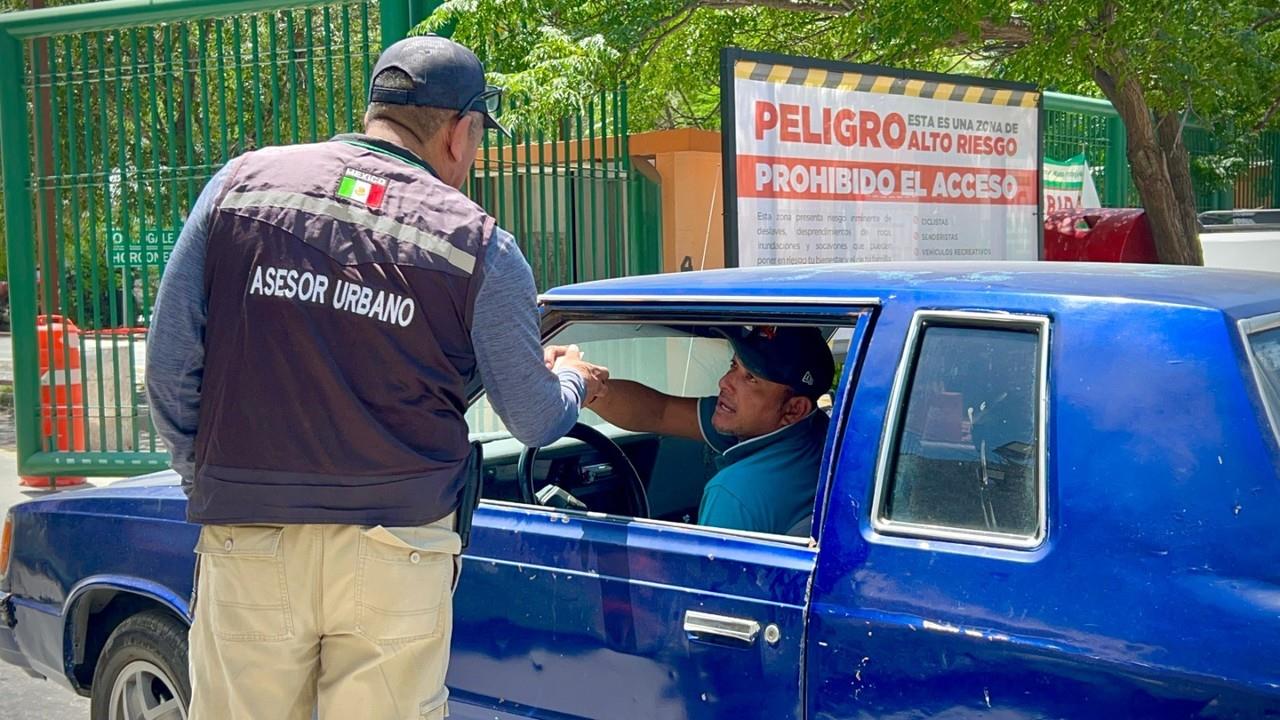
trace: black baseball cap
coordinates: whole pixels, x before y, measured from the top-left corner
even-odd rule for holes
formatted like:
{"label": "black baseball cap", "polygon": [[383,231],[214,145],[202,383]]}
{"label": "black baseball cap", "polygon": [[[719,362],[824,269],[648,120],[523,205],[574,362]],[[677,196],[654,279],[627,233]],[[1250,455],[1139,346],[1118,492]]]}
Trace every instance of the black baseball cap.
{"label": "black baseball cap", "polygon": [[[485,128],[497,130],[510,137],[511,133],[494,119],[500,109],[502,89],[486,83],[483,65],[471,50],[449,39],[436,35],[407,37],[396,42],[382,52],[372,72],[368,102],[423,106],[482,113]],[[383,71],[397,69],[411,77],[413,88],[405,89],[379,86],[378,79]]]}
{"label": "black baseball cap", "polygon": [[790,387],[799,394],[814,400],[830,390],[835,370],[833,357],[822,333],[815,327],[779,326],[749,326],[729,330],[725,332],[741,364],[752,373],[761,378]]}

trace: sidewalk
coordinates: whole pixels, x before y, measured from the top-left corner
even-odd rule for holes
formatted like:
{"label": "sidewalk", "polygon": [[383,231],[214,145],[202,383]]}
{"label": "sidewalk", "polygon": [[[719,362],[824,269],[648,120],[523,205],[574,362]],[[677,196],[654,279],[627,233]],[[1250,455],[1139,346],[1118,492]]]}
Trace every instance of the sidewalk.
{"label": "sidewalk", "polygon": [[32,498],[47,496],[54,493],[70,491],[90,487],[100,487],[108,485],[126,478],[89,478],[85,484],[61,487],[53,491],[46,487],[38,488],[22,485],[19,478],[16,452],[0,448],[0,518],[4,515],[11,506]]}

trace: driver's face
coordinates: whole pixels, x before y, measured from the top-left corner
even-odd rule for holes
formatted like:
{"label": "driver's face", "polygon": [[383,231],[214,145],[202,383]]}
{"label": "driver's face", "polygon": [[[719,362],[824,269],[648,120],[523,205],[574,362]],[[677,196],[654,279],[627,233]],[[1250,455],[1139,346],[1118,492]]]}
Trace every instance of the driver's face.
{"label": "driver's face", "polygon": [[784,385],[772,382],[756,376],[746,369],[735,356],[731,362],[730,369],[720,380],[718,401],[712,419],[712,425],[718,432],[744,440],[768,434],[784,426],[784,406],[792,395],[792,391]]}

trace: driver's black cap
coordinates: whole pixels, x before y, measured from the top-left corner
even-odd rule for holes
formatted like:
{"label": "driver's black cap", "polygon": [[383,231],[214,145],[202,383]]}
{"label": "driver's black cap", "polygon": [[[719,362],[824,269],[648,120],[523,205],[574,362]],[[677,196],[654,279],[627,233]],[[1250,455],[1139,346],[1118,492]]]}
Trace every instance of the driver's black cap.
{"label": "driver's black cap", "polygon": [[[487,89],[484,66],[470,49],[447,38],[435,35],[409,37],[398,41],[383,51],[374,67],[370,81],[369,102],[423,106],[456,110],[473,110],[484,114],[484,127],[497,130],[510,137],[510,132],[497,122],[478,99]],[[410,77],[414,87],[407,89],[383,87],[378,84],[378,77],[388,69],[398,69]]]}
{"label": "driver's black cap", "polygon": [[798,394],[814,400],[829,391],[834,377],[834,362],[832,354],[821,332],[815,327],[781,326],[755,326],[730,329],[726,334],[740,362],[752,373],[767,380],[790,387]]}

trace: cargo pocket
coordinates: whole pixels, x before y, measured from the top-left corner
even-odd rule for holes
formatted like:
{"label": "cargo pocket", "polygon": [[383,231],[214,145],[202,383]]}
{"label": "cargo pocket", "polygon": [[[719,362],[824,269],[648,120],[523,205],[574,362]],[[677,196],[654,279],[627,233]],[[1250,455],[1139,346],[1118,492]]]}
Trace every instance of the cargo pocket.
{"label": "cargo pocket", "polygon": [[196,547],[200,577],[205,583],[205,593],[197,602],[211,604],[208,611],[213,633],[219,639],[231,641],[278,641],[292,638],[292,625],[281,540],[284,528],[279,526],[204,526]]}
{"label": "cargo pocket", "polygon": [[460,550],[456,534],[440,528],[430,527],[388,529],[378,525],[362,531],[359,542],[355,616],[357,633],[376,643],[393,643],[436,638],[442,634],[441,614],[450,595],[454,570],[454,555]]}

